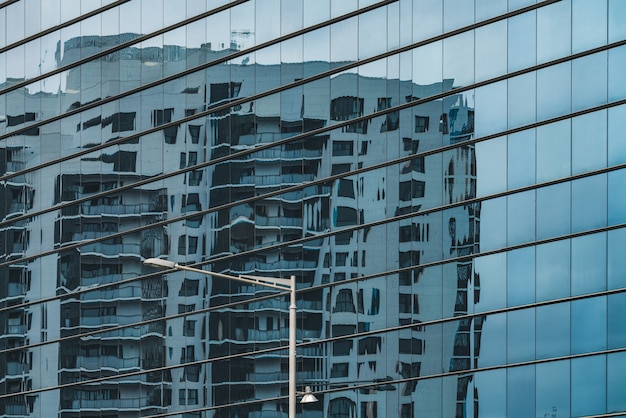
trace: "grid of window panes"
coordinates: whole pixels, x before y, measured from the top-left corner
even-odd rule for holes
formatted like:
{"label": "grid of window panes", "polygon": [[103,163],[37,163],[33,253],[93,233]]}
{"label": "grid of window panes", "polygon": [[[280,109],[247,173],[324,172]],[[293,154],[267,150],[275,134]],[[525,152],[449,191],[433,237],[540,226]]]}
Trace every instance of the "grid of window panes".
{"label": "grid of window panes", "polygon": [[284,293],[190,272],[158,271],[142,264],[152,256],[232,275],[297,277],[297,387],[311,387],[319,402],[298,407],[298,416],[328,417],[612,416],[626,410],[626,325],[626,267],[622,254],[626,244],[626,143],[622,135],[626,111],[626,3],[621,0],[233,0],[0,0],[0,416],[116,417],[177,416],[259,418],[288,416],[288,299]]}

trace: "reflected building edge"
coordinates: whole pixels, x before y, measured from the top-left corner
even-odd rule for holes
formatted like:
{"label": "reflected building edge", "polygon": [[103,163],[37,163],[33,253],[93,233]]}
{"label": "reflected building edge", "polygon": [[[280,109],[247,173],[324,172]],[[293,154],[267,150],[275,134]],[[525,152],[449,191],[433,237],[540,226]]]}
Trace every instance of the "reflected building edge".
{"label": "reflected building edge", "polygon": [[[520,193],[506,184],[515,164],[499,173],[498,162],[515,159],[512,134],[477,143],[473,140],[519,126],[490,124],[502,102],[495,92],[492,104],[481,88],[467,89],[453,77],[423,83],[413,62],[414,79],[394,70],[390,60],[308,80],[348,61],[263,62],[271,52],[242,53],[255,35],[253,30],[232,30],[230,43],[205,43],[200,46],[136,44],[82,63],[78,60],[141,36],[134,33],[77,36],[56,44],[56,69],[68,65],[55,90],[44,84],[13,89],[29,77],[0,79],[0,167],[2,202],[0,209],[0,374],[0,414],[8,416],[87,416],[126,417],[162,415],[264,418],[287,416],[288,299],[265,289],[182,272],[163,274],[141,266],[144,258],[163,256],[182,264],[202,263],[216,272],[298,278],[298,386],[311,386],[321,402],[302,407],[297,414],[322,417],[435,416],[457,417],[525,414],[552,417],[621,411],[620,381],[607,366],[624,364],[616,304],[623,294],[599,294],[587,300],[556,300],[624,287],[614,270],[622,267],[610,256],[624,241],[622,230],[609,231],[595,207],[564,205],[571,227],[545,221],[554,216],[541,199],[548,189],[539,182],[562,179],[561,166]],[[515,240],[510,216],[524,212],[515,206],[528,191],[537,192],[531,228],[552,224],[535,235],[555,242]],[[617,191],[606,184],[612,166],[597,157],[588,169],[602,171],[586,183],[566,178],[560,184],[575,203],[597,185],[607,185],[606,201]],[[546,127],[577,156],[575,134],[556,121]],[[567,389],[546,400],[551,373],[567,369]],[[567,7],[549,4],[524,13],[572,13],[580,6],[566,0]],[[603,266],[581,257],[592,248],[602,248]],[[221,63],[161,82],[164,77],[217,60]],[[548,139],[531,127],[539,151]],[[256,95],[291,83],[295,85],[262,97]],[[155,81],[155,86],[129,93],[130,88]],[[532,157],[539,168],[549,166],[538,153]],[[458,80],[469,83],[468,69],[462,68]],[[441,73],[448,74],[464,65],[457,62]],[[550,114],[567,114],[571,109],[550,109]],[[435,59],[418,65],[441,67]],[[598,147],[610,148],[610,134]],[[448,48],[443,65],[455,56]],[[522,303],[530,307],[508,311]],[[538,363],[518,366],[518,360]]]}

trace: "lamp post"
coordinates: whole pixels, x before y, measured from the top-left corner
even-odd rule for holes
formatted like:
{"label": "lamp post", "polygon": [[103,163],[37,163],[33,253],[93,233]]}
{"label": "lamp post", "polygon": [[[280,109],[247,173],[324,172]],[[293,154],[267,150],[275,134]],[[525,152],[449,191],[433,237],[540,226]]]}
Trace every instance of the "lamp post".
{"label": "lamp post", "polygon": [[[293,275],[289,279],[279,278],[273,278],[245,275],[234,276],[221,273],[208,271],[183,265],[170,261],[157,258],[149,258],[144,261],[144,265],[164,269],[184,270],[225,279],[238,281],[250,284],[263,286],[280,290],[290,290],[289,319],[289,362],[288,366],[289,382],[289,407],[288,418],[296,418],[296,399],[297,395],[296,386],[296,281]],[[317,400],[311,392],[310,388],[306,387],[301,403],[305,403],[316,402]]]}

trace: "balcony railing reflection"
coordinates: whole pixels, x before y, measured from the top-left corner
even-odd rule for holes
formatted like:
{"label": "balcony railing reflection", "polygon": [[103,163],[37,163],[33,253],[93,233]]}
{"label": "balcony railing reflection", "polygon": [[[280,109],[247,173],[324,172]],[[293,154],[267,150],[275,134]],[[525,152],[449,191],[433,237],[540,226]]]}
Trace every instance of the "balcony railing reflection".
{"label": "balcony railing reflection", "polygon": [[81,214],[88,215],[115,214],[113,215],[138,215],[148,213],[159,213],[165,211],[166,208],[157,206],[147,203],[141,203],[137,204],[127,204],[115,205],[103,204],[99,205],[83,204],[81,206]]}
{"label": "balcony railing reflection", "polygon": [[83,368],[89,370],[97,370],[104,367],[116,369],[140,368],[140,363],[139,358],[121,358],[114,356],[108,356],[90,357],[78,356],[76,359],[76,368]]}
{"label": "balcony railing reflection", "polygon": [[27,331],[27,326],[26,324],[22,324],[14,325],[9,324],[7,327],[7,335],[22,335],[26,333]]}
{"label": "balcony railing reflection", "polygon": [[113,399],[91,400],[73,400],[69,409],[79,410],[92,409],[122,409],[124,410],[144,408],[150,406],[144,399],[138,398],[132,398],[130,399]]}
{"label": "balcony railing reflection", "polygon": [[16,376],[25,374],[29,372],[31,368],[29,364],[19,362],[11,361],[7,361],[6,366],[6,372],[7,376]]}
{"label": "balcony railing reflection", "polygon": [[87,292],[81,296],[81,300],[98,300],[100,299],[107,300],[123,298],[123,299],[134,298],[143,298],[143,292],[140,286],[133,286],[131,287],[126,287],[104,290]]}
{"label": "balcony railing reflection", "polygon": [[313,174],[306,173],[302,174],[290,174],[268,175],[264,175],[242,176],[239,180],[238,185],[244,185],[269,186],[273,186],[277,184],[290,183],[297,184],[314,180],[316,176]]}
{"label": "balcony railing reflection", "polygon": [[290,261],[280,260],[282,261],[271,262],[251,261],[244,263],[244,269],[249,271],[262,270],[279,270],[302,269],[316,269],[318,264],[317,261]]}
{"label": "balcony railing reflection", "polygon": [[23,283],[8,283],[7,294],[8,298],[9,297],[23,296],[25,293],[27,289],[26,290],[26,285]]}
{"label": "balcony railing reflection", "polygon": [[267,226],[282,227],[286,226],[297,227],[303,227],[303,218],[278,217],[269,217],[257,215],[254,217],[256,226],[263,227]]}
{"label": "balcony railing reflection", "polygon": [[21,404],[17,404],[7,403],[5,406],[6,415],[9,416],[25,416],[28,414],[28,410],[26,406],[26,405]]}
{"label": "balcony railing reflection", "polygon": [[122,254],[132,254],[136,255],[139,254],[140,244],[131,243],[127,244],[107,244],[103,242],[87,244],[80,247],[82,253],[99,253],[105,255],[110,255],[112,256]]}
{"label": "balcony railing reflection", "polygon": [[6,163],[6,168],[7,172],[17,172],[22,170],[26,168],[26,163],[21,161],[11,161]]}
{"label": "balcony railing reflection", "polygon": [[130,273],[120,273],[116,274],[108,274],[91,277],[81,276],[81,286],[91,286],[101,284],[108,284],[113,283],[124,280],[129,279],[136,276],[136,274]]}

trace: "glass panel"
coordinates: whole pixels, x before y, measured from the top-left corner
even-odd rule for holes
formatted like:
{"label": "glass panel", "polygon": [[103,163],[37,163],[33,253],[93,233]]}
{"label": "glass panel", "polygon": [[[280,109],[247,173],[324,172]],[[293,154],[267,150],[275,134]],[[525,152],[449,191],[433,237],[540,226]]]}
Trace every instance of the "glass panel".
{"label": "glass panel", "polygon": [[507,126],[507,83],[503,81],[478,88],[475,91],[475,103],[476,107],[475,118],[475,133],[476,137],[486,136],[486,135],[506,130]]}
{"label": "glass panel", "polygon": [[504,191],[507,187],[506,182],[507,178],[506,174],[507,170],[507,137],[503,137],[486,141],[476,143],[476,158],[477,196],[484,196]]}
{"label": "glass panel", "polygon": [[536,230],[538,239],[550,238],[570,233],[570,219],[571,209],[570,202],[571,196],[569,183],[563,183],[537,189],[536,193],[537,201],[536,211],[537,223]]}
{"label": "glass panel", "polygon": [[477,373],[474,376],[474,385],[478,393],[479,398],[477,416],[482,417],[501,417],[506,416],[506,404],[507,406],[506,390],[507,386],[506,381],[506,370],[504,369],[490,371]]}
{"label": "glass panel", "polygon": [[471,85],[474,81],[474,32],[470,31],[450,38],[446,38],[443,42],[443,73],[444,79],[451,79],[454,86],[464,86]]}
{"label": "glass panel", "polygon": [[608,282],[608,289],[615,289],[626,287],[626,277],[623,273],[626,269],[626,257],[623,256],[623,249],[626,248],[626,228],[608,231],[608,250],[607,254],[608,262],[607,268]]}
{"label": "glass panel", "polygon": [[607,149],[607,116],[606,111],[600,111],[577,117],[572,120],[572,174],[580,173],[606,167]]}
{"label": "glass panel", "polygon": [[572,52],[574,53],[593,48],[605,44],[607,40],[607,0],[572,0]]}
{"label": "glass panel", "polygon": [[507,253],[507,289],[508,299],[507,306],[513,306],[526,304],[534,302],[535,298],[535,247],[528,247],[512,251]]}
{"label": "glass panel", "polygon": [[624,105],[608,109],[608,166],[622,164],[626,159],[626,141],[623,140],[623,134],[622,121],[626,119],[626,107]]}
{"label": "glass panel", "polygon": [[571,169],[571,126],[570,121],[564,121],[542,126],[537,129],[537,181],[539,182],[561,178],[570,175]]}
{"label": "glass panel", "polygon": [[474,281],[474,312],[483,312],[496,309],[501,308],[506,306],[506,253],[499,253],[492,255],[483,257],[479,257],[474,260],[475,272],[477,276]]}
{"label": "glass panel", "polygon": [[580,110],[605,103],[607,98],[607,52],[602,52],[572,61],[572,111]]}
{"label": "glass panel", "polygon": [[[570,54],[571,50],[571,6],[570,2],[558,2],[541,8],[537,9],[537,62],[541,63],[556,59]],[[557,92],[552,91],[556,96]],[[567,79],[569,85],[569,76]],[[539,92],[543,92],[540,88]]]}
{"label": "glass panel", "polygon": [[579,179],[572,182],[572,232],[577,232],[602,227],[606,225],[607,206],[607,178],[606,174]]}
{"label": "glass panel", "polygon": [[536,173],[535,163],[536,159],[535,130],[526,130],[508,136],[507,153],[508,160],[507,164],[508,170],[508,190],[533,184],[535,181],[535,171]]}
{"label": "glass panel", "polygon": [[536,417],[543,417],[562,416],[566,417],[570,416],[570,361],[556,361],[536,365]]}
{"label": "glass panel", "polygon": [[507,417],[519,416],[534,417],[535,416],[535,365],[511,368],[507,371]]}
{"label": "glass panel", "polygon": [[481,81],[507,73],[507,25],[506,21],[502,21],[476,29],[475,39],[476,43],[475,59],[476,66],[475,70],[476,81]]}
{"label": "glass panel", "polygon": [[519,193],[507,196],[507,245],[515,245],[527,242],[532,242],[535,238],[535,227],[536,203],[535,190]]}
{"label": "glass panel", "polygon": [[538,120],[542,120],[569,113],[571,109],[571,62],[566,62],[542,69],[537,72],[537,116]]}
{"label": "glass panel", "polygon": [[626,169],[610,172],[608,174],[608,225],[615,225],[617,224],[626,223],[626,195],[623,191],[623,185],[626,184]]}
{"label": "glass panel", "polygon": [[572,380],[572,416],[579,416],[599,414],[606,412],[606,356],[593,356],[595,357],[579,358],[571,360],[572,366],[571,378]]}
{"label": "glass panel", "polygon": [[475,353],[477,357],[477,367],[485,367],[506,364],[506,331],[507,323],[506,314],[496,314],[494,315],[488,315],[482,322],[482,330],[476,330],[476,320],[474,323],[475,342],[480,343],[480,351]]}
{"label": "glass panel", "polygon": [[536,247],[536,277],[537,301],[556,299],[569,296],[570,292],[570,244],[569,240],[563,240],[541,245]]}
{"label": "glass panel", "polygon": [[535,309],[524,309],[524,310],[509,312],[507,319],[507,363],[513,363],[535,360]]}
{"label": "glass panel", "polygon": [[626,4],[621,0],[609,0],[608,21],[608,42],[613,42],[621,40],[626,37],[626,28],[623,23],[626,18]]}
{"label": "glass panel", "polygon": [[[388,12],[387,8],[379,8],[369,13],[363,14],[358,17],[358,55],[359,59],[367,58],[386,51],[388,47],[387,32],[387,18]],[[397,22],[393,24],[396,26]]]}
{"label": "glass panel", "polygon": [[474,0],[444,0],[444,31],[450,31],[457,28],[471,24],[474,20]]}
{"label": "glass panel", "polygon": [[417,42],[437,35],[443,32],[443,0],[413,0],[413,42]]}
{"label": "glass panel", "polygon": [[624,395],[624,389],[626,386],[626,373],[622,372],[626,369],[626,353],[622,352],[623,353],[615,353],[607,356],[607,411],[622,411],[626,410],[626,398]]}
{"label": "glass panel", "polygon": [[620,46],[620,47],[612,49],[608,51],[608,101],[615,101],[620,100],[626,96],[626,78],[619,76],[623,73],[621,72],[626,66],[626,46]]}
{"label": "glass panel", "polygon": [[572,329],[572,354],[577,354],[605,350],[607,346],[607,301],[605,297],[596,297],[589,299],[585,299],[572,302],[571,307],[572,323],[576,325]]}
{"label": "glass panel", "polygon": [[508,54],[508,71],[510,72],[533,66],[536,62],[537,52],[537,28],[536,12],[531,12],[515,16],[508,20],[508,51],[515,51]]}
{"label": "glass panel", "polygon": [[507,3],[497,0],[475,0],[475,5],[476,21],[486,20],[487,19],[507,12]]}
{"label": "glass panel", "polygon": [[532,72],[527,74],[512,78],[508,80],[508,106],[507,123],[509,129],[521,126],[535,122],[536,118],[536,73]]}
{"label": "glass panel", "polygon": [[572,295],[578,295],[606,290],[606,234],[601,233],[578,237],[572,240],[571,244],[572,252]]}
{"label": "glass panel", "polygon": [[506,206],[506,197],[492,199],[482,202],[481,207],[480,247],[482,251],[486,251],[498,248],[502,248],[506,246],[506,223],[507,225],[506,215],[507,211]]}
{"label": "glass panel", "polygon": [[570,311],[570,307],[569,303],[561,303],[561,304],[542,306],[536,308],[536,359],[542,359],[568,355],[570,352],[570,332],[571,328]]}

